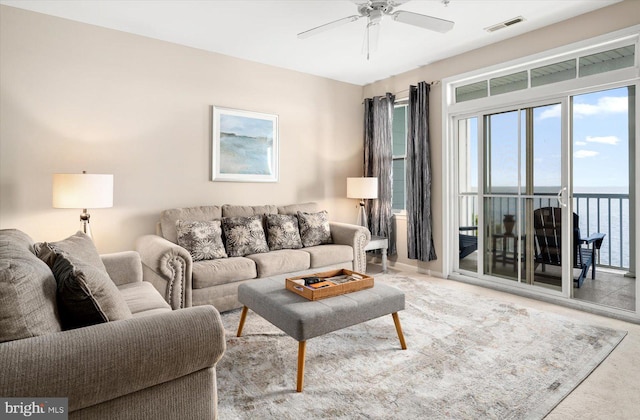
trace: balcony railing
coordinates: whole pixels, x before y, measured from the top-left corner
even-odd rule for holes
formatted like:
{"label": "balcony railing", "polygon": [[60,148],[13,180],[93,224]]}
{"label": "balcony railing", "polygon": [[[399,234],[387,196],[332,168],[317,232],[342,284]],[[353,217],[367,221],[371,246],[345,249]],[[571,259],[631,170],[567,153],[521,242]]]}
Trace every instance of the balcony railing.
{"label": "balcony railing", "polygon": [[[606,235],[600,250],[597,262],[597,266],[626,270],[630,270],[630,252],[634,251],[630,247],[630,231],[629,194],[588,193],[574,193],[573,203],[574,211],[578,214],[581,236],[585,237],[597,232],[605,233]],[[485,214],[485,221],[492,219],[488,223],[500,224],[504,214],[517,214],[518,198],[507,196],[492,196],[489,201],[489,215]],[[477,225],[478,204],[476,195],[461,195],[460,200],[460,226],[473,226]],[[557,199],[549,197],[533,199],[534,208],[553,206],[558,206]],[[519,226],[520,232],[524,232],[524,226]]]}
{"label": "balcony railing", "polygon": [[610,194],[594,193],[582,194],[574,194],[574,211],[578,214],[580,222],[580,229],[584,237],[596,232],[606,233],[599,255],[598,265],[620,269],[629,270],[630,262],[630,227],[629,194]]}

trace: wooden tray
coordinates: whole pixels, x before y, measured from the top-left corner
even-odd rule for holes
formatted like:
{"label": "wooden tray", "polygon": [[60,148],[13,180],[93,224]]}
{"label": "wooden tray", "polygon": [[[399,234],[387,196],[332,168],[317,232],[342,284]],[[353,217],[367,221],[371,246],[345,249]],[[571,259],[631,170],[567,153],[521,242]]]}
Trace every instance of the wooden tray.
{"label": "wooden tray", "polygon": [[[312,301],[353,292],[374,287],[374,278],[360,273],[345,269],[339,269],[318,273],[308,274],[290,278],[286,278],[286,289],[304,297]],[[304,278],[313,276],[329,280],[330,278],[340,276],[349,277],[347,276],[359,277],[359,279],[345,282],[341,284],[337,284],[327,287],[316,289],[304,285]]]}

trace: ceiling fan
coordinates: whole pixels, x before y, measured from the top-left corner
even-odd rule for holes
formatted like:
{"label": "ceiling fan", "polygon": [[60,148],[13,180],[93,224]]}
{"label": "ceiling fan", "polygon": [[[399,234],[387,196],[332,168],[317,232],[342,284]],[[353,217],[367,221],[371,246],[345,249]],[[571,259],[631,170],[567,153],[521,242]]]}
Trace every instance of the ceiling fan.
{"label": "ceiling fan", "polygon": [[[400,6],[410,0],[350,0],[356,4],[359,15],[353,15],[333,21],[297,34],[298,38],[303,39],[340,26],[344,24],[358,20],[362,18],[367,18],[366,36],[365,40],[367,48],[367,60],[369,57],[369,51],[371,35],[371,30],[374,29],[374,36],[377,35],[377,31],[382,20],[385,16],[389,16],[393,20],[433,31],[444,33],[452,29],[454,25],[453,21],[442,19],[435,17],[403,10],[395,11],[395,7]],[[446,7],[450,0],[442,0],[442,2]]]}

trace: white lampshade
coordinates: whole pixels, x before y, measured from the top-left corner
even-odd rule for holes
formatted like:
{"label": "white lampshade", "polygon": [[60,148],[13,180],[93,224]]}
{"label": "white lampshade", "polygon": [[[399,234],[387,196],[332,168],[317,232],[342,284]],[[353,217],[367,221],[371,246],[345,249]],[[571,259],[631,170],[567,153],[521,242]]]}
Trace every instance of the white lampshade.
{"label": "white lampshade", "polygon": [[349,177],[347,180],[347,197],[357,199],[377,199],[378,195],[378,177]]}
{"label": "white lampshade", "polygon": [[108,208],[113,207],[113,175],[109,174],[53,174],[53,208],[72,208],[83,209]]}

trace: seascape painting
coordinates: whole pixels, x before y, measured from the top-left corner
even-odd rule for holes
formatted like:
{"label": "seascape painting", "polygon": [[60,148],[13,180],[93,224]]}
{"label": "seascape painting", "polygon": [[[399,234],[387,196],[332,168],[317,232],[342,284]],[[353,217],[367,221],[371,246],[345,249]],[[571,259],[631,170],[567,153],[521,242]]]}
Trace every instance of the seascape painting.
{"label": "seascape painting", "polygon": [[214,107],[213,154],[213,162],[212,181],[277,182],[278,144],[277,116],[273,115]]}

